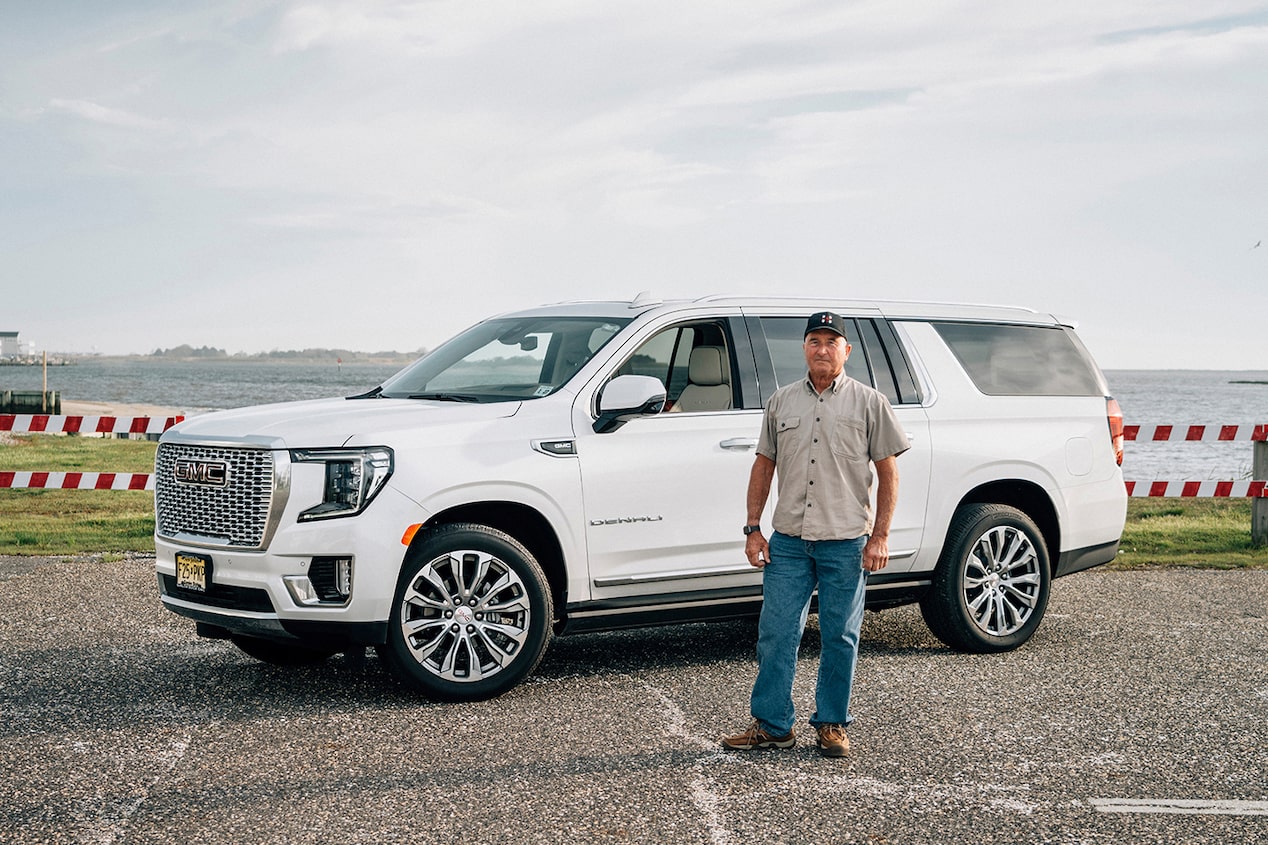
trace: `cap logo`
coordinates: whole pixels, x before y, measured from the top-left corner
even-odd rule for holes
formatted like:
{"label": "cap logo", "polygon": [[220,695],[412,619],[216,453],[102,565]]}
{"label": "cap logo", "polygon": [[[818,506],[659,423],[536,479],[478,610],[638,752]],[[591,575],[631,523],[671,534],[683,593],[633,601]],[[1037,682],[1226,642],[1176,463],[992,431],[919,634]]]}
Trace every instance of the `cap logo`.
{"label": "cap logo", "polygon": [[832,324],[832,316],[829,314],[825,314],[820,317],[820,322],[824,324]]}

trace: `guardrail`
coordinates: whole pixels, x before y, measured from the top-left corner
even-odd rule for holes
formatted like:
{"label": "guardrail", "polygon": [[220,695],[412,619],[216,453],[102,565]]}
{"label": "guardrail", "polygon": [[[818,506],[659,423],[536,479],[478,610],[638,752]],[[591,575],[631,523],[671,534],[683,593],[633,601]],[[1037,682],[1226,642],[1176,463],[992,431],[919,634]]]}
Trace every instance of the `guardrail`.
{"label": "guardrail", "polygon": [[1257,546],[1268,544],[1268,424],[1230,425],[1165,425],[1124,425],[1124,440],[1141,442],[1219,442],[1248,441],[1253,443],[1252,479],[1244,481],[1144,481],[1125,480],[1128,495],[1135,497],[1252,497],[1251,531],[1252,543]]}
{"label": "guardrail", "polygon": [[29,489],[45,489],[154,490],[154,475],[145,473],[83,472],[0,471],[0,488]]}
{"label": "guardrail", "polygon": [[0,414],[0,431],[16,433],[117,434],[160,434],[183,420],[184,416],[154,417],[78,416],[72,415],[34,415]]}
{"label": "guardrail", "polygon": [[[0,414],[0,432],[46,434],[156,435],[183,421],[184,416],[152,417],[80,416],[74,415],[34,415]],[[154,475],[145,473],[106,472],[0,471],[0,489],[123,490],[154,490]]]}

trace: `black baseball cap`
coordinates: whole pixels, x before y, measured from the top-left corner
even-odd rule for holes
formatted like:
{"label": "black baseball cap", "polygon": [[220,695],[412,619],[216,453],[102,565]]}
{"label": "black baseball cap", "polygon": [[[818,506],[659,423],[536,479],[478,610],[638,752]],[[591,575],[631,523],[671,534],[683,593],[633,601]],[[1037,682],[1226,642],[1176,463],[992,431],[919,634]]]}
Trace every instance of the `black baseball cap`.
{"label": "black baseball cap", "polygon": [[844,319],[840,315],[827,311],[814,313],[809,319],[803,337],[816,330],[830,330],[846,338]]}

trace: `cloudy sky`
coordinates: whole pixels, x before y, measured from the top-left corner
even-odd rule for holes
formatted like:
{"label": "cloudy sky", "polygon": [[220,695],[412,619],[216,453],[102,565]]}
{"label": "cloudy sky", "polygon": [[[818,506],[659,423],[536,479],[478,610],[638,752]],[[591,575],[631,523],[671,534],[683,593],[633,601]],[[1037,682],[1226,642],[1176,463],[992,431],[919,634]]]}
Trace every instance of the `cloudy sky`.
{"label": "cloudy sky", "polygon": [[488,313],[567,299],[630,298],[643,289],[670,299],[720,293],[773,293],[1018,304],[1072,318],[1104,367],[1268,368],[1268,242],[1268,169],[1268,2],[1145,0],[855,2],[851,0],[424,0],[420,2],[89,2],[0,0],[0,326],[49,351],[132,353],[189,343],[249,352],[322,346],[370,350],[427,348]]}

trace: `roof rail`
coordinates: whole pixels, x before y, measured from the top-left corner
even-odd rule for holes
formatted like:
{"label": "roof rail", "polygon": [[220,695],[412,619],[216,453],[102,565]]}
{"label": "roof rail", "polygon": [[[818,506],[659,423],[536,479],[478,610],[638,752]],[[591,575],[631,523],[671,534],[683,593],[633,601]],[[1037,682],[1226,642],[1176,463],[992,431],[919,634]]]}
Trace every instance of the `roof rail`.
{"label": "roof rail", "polygon": [[630,302],[629,306],[630,310],[659,305],[663,303],[662,299],[653,295],[650,290],[645,290],[638,293],[634,299]]}

